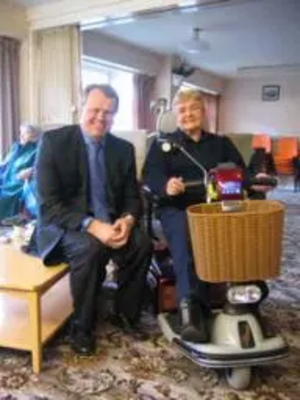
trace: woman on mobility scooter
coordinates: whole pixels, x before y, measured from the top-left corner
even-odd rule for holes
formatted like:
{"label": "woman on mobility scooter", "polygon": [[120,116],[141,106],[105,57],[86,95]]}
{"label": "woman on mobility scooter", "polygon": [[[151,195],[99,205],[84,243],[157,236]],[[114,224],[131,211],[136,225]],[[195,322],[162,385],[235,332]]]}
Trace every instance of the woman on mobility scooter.
{"label": "woman on mobility scooter", "polygon": [[[163,140],[159,139],[153,142],[146,159],[143,174],[144,184],[149,187],[154,194],[161,198],[159,212],[163,230],[171,253],[176,281],[176,293],[181,331],[181,338],[185,341],[197,343],[206,343],[210,341],[208,322],[211,309],[209,291],[209,283],[200,280],[196,274],[193,261],[187,220],[186,209],[191,205],[206,202],[206,189],[203,185],[187,184],[187,182],[196,182],[205,179],[205,170],[210,171],[219,164],[231,162],[242,169],[247,176],[245,162],[237,149],[227,137],[210,134],[202,129],[205,116],[203,100],[199,91],[192,89],[178,91],[173,102],[173,110],[175,114],[178,128],[175,132],[165,135]],[[255,185],[250,188],[252,193],[269,191],[272,186]],[[261,302],[267,295],[268,291],[265,282],[258,282],[262,292]],[[199,168],[181,151],[176,151],[176,147],[181,147],[199,163]],[[267,175],[263,173],[256,176],[263,177]]]}
{"label": "woman on mobility scooter", "polygon": [[[179,319],[168,313],[159,313],[158,320],[165,336],[198,365],[215,368],[225,368],[228,384],[237,389],[245,389],[251,383],[251,369],[252,365],[265,364],[282,358],[288,355],[288,347],[283,338],[270,328],[260,316],[259,305],[269,293],[264,281],[279,274],[284,207],[278,202],[265,200],[243,201],[245,187],[254,199],[258,193],[266,193],[277,181],[264,173],[256,173],[256,177],[251,177],[239,152],[228,138],[207,133],[202,128],[204,116],[203,101],[199,92],[194,90],[178,91],[173,103],[178,129],[172,134],[161,135],[153,143],[147,156],[144,168],[144,183],[158,201],[158,212],[173,261],[175,276]],[[209,289],[212,283],[226,283],[226,300],[221,310],[211,312]],[[211,204],[203,204],[211,201],[218,201]],[[233,163],[235,167],[229,167],[228,163]]]}

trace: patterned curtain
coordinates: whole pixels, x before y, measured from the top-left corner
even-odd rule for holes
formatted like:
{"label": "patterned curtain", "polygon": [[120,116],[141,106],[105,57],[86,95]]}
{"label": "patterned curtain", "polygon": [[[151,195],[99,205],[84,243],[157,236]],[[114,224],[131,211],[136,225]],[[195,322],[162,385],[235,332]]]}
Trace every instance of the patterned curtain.
{"label": "patterned curtain", "polygon": [[13,142],[15,141],[19,134],[20,116],[20,89],[19,85],[20,65],[20,42],[15,39],[0,36],[0,155],[1,157],[9,151]]}
{"label": "patterned curtain", "polygon": [[155,78],[147,75],[139,74],[134,75],[134,94],[135,92],[134,101],[134,109],[135,125],[137,129],[154,130],[155,126],[154,116],[151,112],[150,107],[153,97]]}
{"label": "patterned curtain", "polygon": [[79,27],[75,25],[56,28],[47,29],[34,32],[33,45],[33,88],[33,120],[42,127],[53,126],[61,124],[71,124],[77,122],[81,83],[81,68],[80,61],[81,55],[80,34]]}
{"label": "patterned curtain", "polygon": [[219,101],[220,97],[219,95],[215,95],[205,92],[201,92],[202,97],[204,101],[205,107],[205,114],[204,129],[212,133],[217,133],[218,129],[219,107]]}

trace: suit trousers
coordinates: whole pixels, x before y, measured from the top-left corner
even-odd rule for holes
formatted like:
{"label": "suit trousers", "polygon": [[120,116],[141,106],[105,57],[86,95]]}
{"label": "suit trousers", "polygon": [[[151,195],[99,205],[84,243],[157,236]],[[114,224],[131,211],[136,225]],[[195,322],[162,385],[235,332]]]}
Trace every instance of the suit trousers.
{"label": "suit trousers", "polygon": [[143,302],[143,296],[145,292],[147,274],[151,259],[152,248],[150,239],[141,231],[137,228],[134,228],[126,245],[119,249],[112,249],[107,247],[102,243],[91,235],[85,232],[73,231],[67,231],[63,236],[58,249],[62,252],[64,261],[68,263],[70,267],[70,283],[73,300],[74,310],[74,318],[78,327],[86,332],[90,332],[95,329],[97,320],[96,307],[96,297],[106,276],[106,265],[111,258],[118,266],[117,283],[118,287],[115,300],[115,307],[117,312],[121,313],[130,320],[134,322],[139,319]]}

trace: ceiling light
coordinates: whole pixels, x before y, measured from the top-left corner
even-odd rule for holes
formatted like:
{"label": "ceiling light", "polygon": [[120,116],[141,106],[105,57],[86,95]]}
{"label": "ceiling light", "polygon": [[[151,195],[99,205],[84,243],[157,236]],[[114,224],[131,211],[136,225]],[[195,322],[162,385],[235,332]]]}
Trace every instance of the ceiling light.
{"label": "ceiling light", "polygon": [[187,41],[182,43],[180,47],[183,52],[190,54],[197,54],[203,51],[206,51],[210,49],[210,46],[208,42],[201,37],[203,30],[197,27],[195,27],[194,29],[193,27],[192,37],[191,39]]}

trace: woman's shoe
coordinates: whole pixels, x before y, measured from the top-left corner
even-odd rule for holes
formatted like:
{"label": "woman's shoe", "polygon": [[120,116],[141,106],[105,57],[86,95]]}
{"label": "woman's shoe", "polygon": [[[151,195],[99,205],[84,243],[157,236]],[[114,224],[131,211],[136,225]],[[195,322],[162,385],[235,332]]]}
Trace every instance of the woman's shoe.
{"label": "woman's shoe", "polygon": [[180,336],[182,340],[195,343],[205,343],[209,342],[209,336],[208,323],[205,316],[204,312],[201,306],[188,300],[185,299],[180,302],[179,312],[182,328]]}

